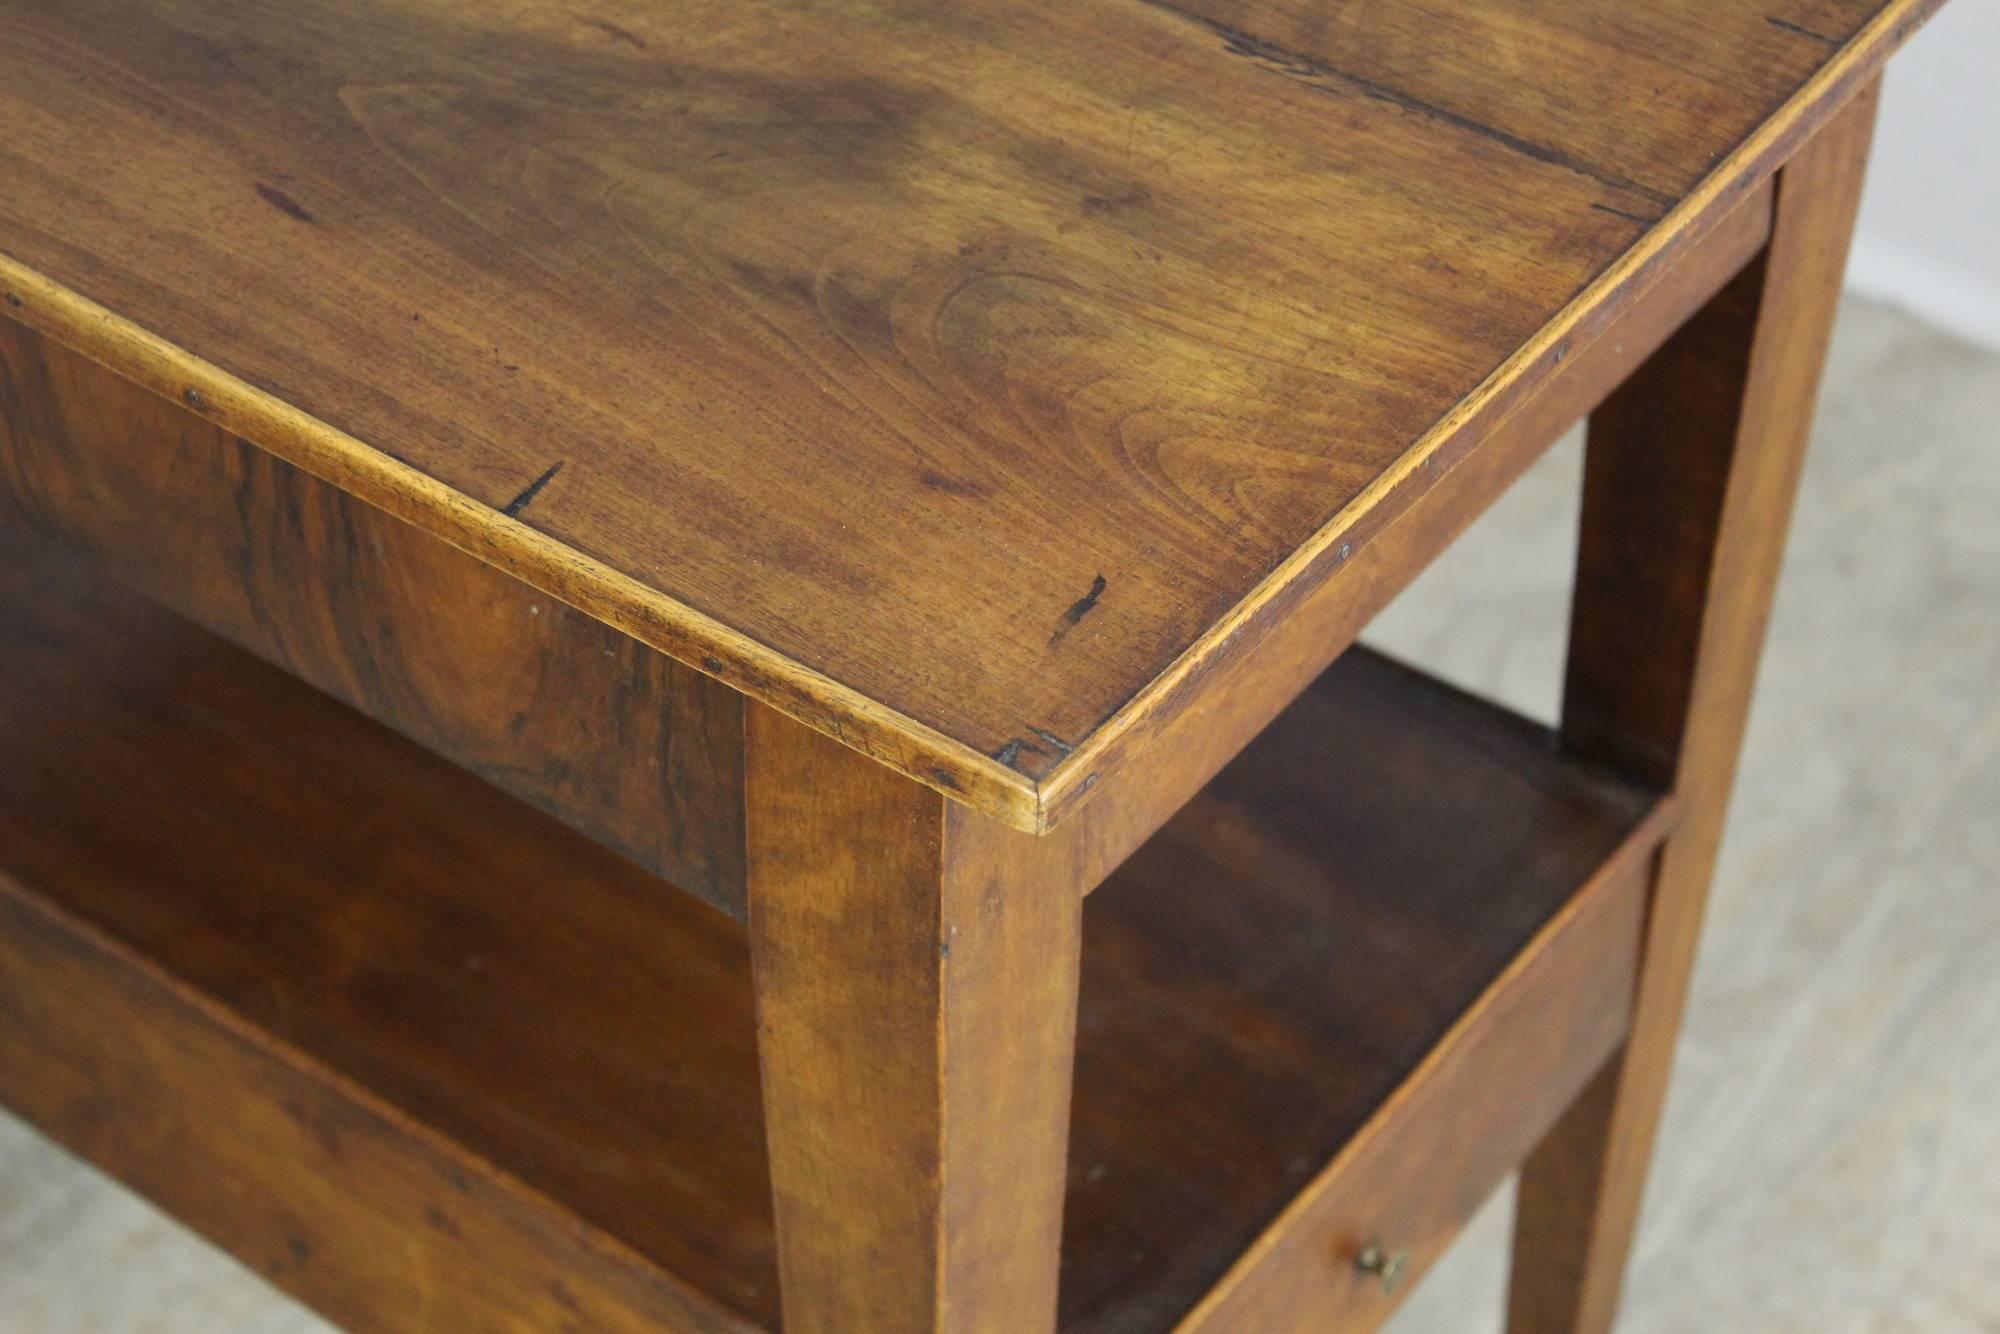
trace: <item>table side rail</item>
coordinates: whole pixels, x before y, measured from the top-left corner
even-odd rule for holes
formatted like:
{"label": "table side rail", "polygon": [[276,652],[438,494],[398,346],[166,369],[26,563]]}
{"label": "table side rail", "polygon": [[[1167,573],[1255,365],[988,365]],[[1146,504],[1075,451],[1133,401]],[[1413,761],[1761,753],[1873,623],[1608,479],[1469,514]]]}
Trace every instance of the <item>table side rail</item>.
{"label": "table side rail", "polygon": [[755,1327],[476,1155],[144,960],[109,936],[0,873],[0,1101],[69,1149],[157,1202],[280,1287],[355,1329],[430,1329],[427,1310],[465,1334],[574,1327],[626,1334],[672,1329],[702,1334],[746,1334]]}
{"label": "table side rail", "polygon": [[1655,853],[1673,821],[1674,803],[1664,798],[1564,908],[1546,924],[1403,1084],[1178,1327],[1182,1332],[1371,1330],[1387,1319],[1407,1292],[1624,1041],[1630,1024],[1648,882]]}
{"label": "table side rail", "polygon": [[1268,725],[1359,636],[1363,629],[1571,426],[1584,417],[1761,251],[1770,233],[1773,192],[1768,180],[1704,228],[1693,229],[1675,259],[1624,302],[1576,332],[1558,368],[1538,390],[1483,434],[1466,433],[1434,459],[1435,479],[1391,524],[1352,550],[1339,569],[1287,606],[1269,608],[1257,628],[1191,687],[1189,707],[1169,712],[1165,729],[1144,742],[1157,758],[1150,782],[1109,790],[1082,811],[1086,892],[1097,886]]}
{"label": "table side rail", "polygon": [[742,695],[717,682],[11,321],[0,319],[0,538],[21,525],[83,551],[124,582],[740,918],[743,900]]}

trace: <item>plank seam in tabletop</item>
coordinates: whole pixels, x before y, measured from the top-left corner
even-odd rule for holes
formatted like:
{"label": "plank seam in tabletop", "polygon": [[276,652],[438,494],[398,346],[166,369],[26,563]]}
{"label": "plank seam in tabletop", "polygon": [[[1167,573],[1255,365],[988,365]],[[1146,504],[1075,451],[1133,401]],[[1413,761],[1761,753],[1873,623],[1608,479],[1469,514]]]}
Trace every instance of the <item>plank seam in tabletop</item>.
{"label": "plank seam in tabletop", "polygon": [[[624,633],[941,792],[1018,828],[1044,833],[1145,752],[1146,731],[1191,703],[1204,673],[1233,653],[1250,650],[1296,597],[1334,577],[1353,549],[1393,520],[1458,458],[1453,449],[1500,419],[1559,368],[1571,336],[1670,258],[1696,225],[1763,181],[1826,113],[1871,74],[1942,0],[1891,0],[1728,153],[1663,216],[1587,280],[1559,311],[1308,535],[1093,727],[1065,741],[1046,739],[1056,758],[1037,778],[944,731],[514,516],[537,487],[554,479],[560,460],[538,479],[520,478],[507,505],[485,503],[392,454],[393,440],[375,446],[126,318],[6,252],[0,253],[7,314],[311,473],[490,563]],[[1542,164],[1568,156],[1317,63],[1312,70],[1354,93],[1481,136]],[[1162,23],[1193,24],[1261,63],[1279,59],[1281,49],[1164,3],[1144,4]],[[1553,164],[1605,182],[1605,174],[1560,159]]]}
{"label": "plank seam in tabletop", "polygon": [[[1759,186],[1816,125],[1804,123],[1803,112],[1815,104],[1822,119],[1862,85],[1944,0],[1909,0],[1882,10],[1772,116],[1768,118],[1656,224],[1607,267],[1536,334],[1417,440],[1405,453],[1281,563],[1238,604],[1090,736],[1040,786],[1046,825],[1052,825],[1090,791],[1094,761],[1124,733],[1143,725],[1208,668],[1251,629],[1260,612],[1313,585],[1316,570],[1331,563],[1330,578],[1353,551],[1347,540],[1364,516],[1388,523],[1435,478],[1431,459],[1493,407],[1496,422],[1511,405],[1506,396],[1535,388],[1536,373],[1552,371],[1566,354],[1565,342],[1589,314],[1602,307],[1610,296],[1670,254],[1674,242],[1715,204]],[[1180,12],[1155,0],[1139,0],[1172,13]]]}
{"label": "plank seam in tabletop", "polygon": [[[1613,189],[1640,195],[1664,209],[1678,201],[1670,194],[1645,183],[1607,172],[1569,153],[1533,141],[1395,89],[1212,18],[1169,0],[1136,0],[1141,3],[1188,22],[1221,38],[1230,50],[1264,62],[1292,76],[1333,82],[1369,97],[1389,101],[1416,114],[1491,139],[1522,155],[1580,174]],[[1655,219],[1625,214],[1650,225]]]}

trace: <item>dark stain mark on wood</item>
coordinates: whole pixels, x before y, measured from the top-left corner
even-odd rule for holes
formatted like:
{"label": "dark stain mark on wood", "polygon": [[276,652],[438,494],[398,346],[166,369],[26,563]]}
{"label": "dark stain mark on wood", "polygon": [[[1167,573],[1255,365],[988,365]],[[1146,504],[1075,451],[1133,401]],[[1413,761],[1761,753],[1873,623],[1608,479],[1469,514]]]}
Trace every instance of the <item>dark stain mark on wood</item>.
{"label": "dark stain mark on wood", "polygon": [[1032,777],[1036,776],[1035,770],[1020,763],[1023,754],[1049,759],[1072,754],[1075,747],[1053,733],[1037,727],[1030,727],[1026,730],[1038,740],[1034,741],[1018,736],[1011,739],[994,753],[994,759]]}
{"label": "dark stain mark on wood", "polygon": [[1088,593],[1074,603],[1064,612],[1060,624],[1049,640],[1050,648],[1058,645],[1071,630],[1090,612],[1096,607],[1107,586],[1107,579],[1100,573],[1095,577]]}
{"label": "dark stain mark on wood", "polygon": [[294,1235],[287,1237],[287,1246],[292,1258],[294,1265],[302,1267],[310,1258],[312,1251],[309,1241],[302,1237]]}
{"label": "dark stain mark on wood", "polygon": [[504,370],[510,373],[518,373],[521,368],[518,364],[505,361],[501,356],[499,346],[494,346],[491,351],[494,362]]}
{"label": "dark stain mark on wood", "polygon": [[703,669],[713,675],[719,676],[725,673],[726,664],[721,660],[713,656],[705,656],[702,660]]}
{"label": "dark stain mark on wood", "polygon": [[986,493],[985,488],[976,483],[952,477],[936,471],[926,470],[920,477],[922,485],[929,489],[950,495],[968,498],[982,498]]}
{"label": "dark stain mark on wood", "polygon": [[1227,52],[1257,61],[1265,68],[1320,91],[1330,91],[1328,84],[1388,103],[1425,118],[1478,135],[1531,158],[1581,175],[1614,189],[1642,196],[1665,207],[1676,201],[1668,194],[1642,183],[1607,172],[1551,146],[1538,143],[1310,57],[1164,0],[1141,0],[1145,4],[1200,27],[1220,38]]}
{"label": "dark stain mark on wood", "polygon": [[1819,32],[1803,25],[1775,16],[1768,16],[1765,22],[1780,30],[1810,39],[1828,46],[1837,48],[1845,44],[1841,40]]}
{"label": "dark stain mark on wood", "polygon": [[1069,625],[1074,626],[1096,607],[1107,586],[1107,578],[1101,573],[1095,576],[1089,592],[1083,597],[1077,600],[1064,614],[1063,620]]}
{"label": "dark stain mark on wood", "polygon": [[5,300],[10,307],[19,308],[23,305],[23,299],[17,294],[9,291],[5,296]]}
{"label": "dark stain mark on wood", "polygon": [[617,42],[627,45],[633,49],[642,51],[647,49],[647,43],[635,34],[628,30],[611,22],[598,18],[588,17],[579,20],[586,26],[602,32]]}
{"label": "dark stain mark on wood", "polygon": [[954,775],[944,768],[932,768],[931,773],[934,780],[942,787],[955,791],[959,789],[959,784]]}
{"label": "dark stain mark on wood", "polygon": [[1037,737],[1051,746],[1061,755],[1068,756],[1074,752],[1075,747],[1049,731],[1036,727],[1031,727],[1027,729]]}
{"label": "dark stain mark on wood", "polygon": [[1591,209],[1627,220],[1649,226],[1656,224],[1660,218],[1621,209],[1610,205],[1593,202]]}
{"label": "dark stain mark on wood", "polygon": [[196,388],[190,386],[183,390],[183,399],[190,406],[200,411],[208,406],[204,395]]}
{"label": "dark stain mark on wood", "polygon": [[1107,578],[1100,573],[1095,576],[1089,592],[1072,605],[1064,614],[1064,619],[1071,625],[1079,623],[1081,619],[1096,607],[1100,598],[1107,586]]}
{"label": "dark stain mark on wood", "polygon": [[434,1229],[453,1238],[459,1238],[462,1234],[454,1221],[440,1209],[434,1205],[426,1206],[424,1217],[427,1224]]}
{"label": "dark stain mark on wood", "polygon": [[257,194],[268,204],[298,221],[310,224],[316,221],[313,215],[301,205],[285,193],[259,181],[255,186]]}
{"label": "dark stain mark on wood", "polygon": [[564,466],[564,461],[558,461],[532,482],[503,509],[502,513],[510,517],[519,516]]}

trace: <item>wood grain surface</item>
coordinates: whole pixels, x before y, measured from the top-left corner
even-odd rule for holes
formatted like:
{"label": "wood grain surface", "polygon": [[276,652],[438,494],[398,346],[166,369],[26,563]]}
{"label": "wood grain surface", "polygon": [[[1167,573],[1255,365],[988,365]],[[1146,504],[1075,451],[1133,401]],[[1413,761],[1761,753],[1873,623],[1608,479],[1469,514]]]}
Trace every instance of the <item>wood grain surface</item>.
{"label": "wood grain surface", "polygon": [[777,1305],[749,973],[740,925],[450,764],[58,552],[0,542],[0,1098],[75,1150],[153,1197],[282,1287],[355,1329],[527,1334],[552,1330],[736,1329]]}
{"label": "wood grain surface", "polygon": [[1522,1178],[1509,1316],[1511,1334],[1603,1334],[1612,1327],[1663,1104],[1815,407],[1873,130],[1879,83],[1866,87],[1780,174],[1770,249],[1621,388],[1591,420],[1562,732],[1566,748],[1673,787],[1686,815],[1661,852],[1649,917],[1631,1040],[1526,1165]]}
{"label": "wood grain surface", "polygon": [[[661,1334],[750,1334],[754,1326],[459,1142],[448,1139],[372,1088],[247,1024],[213,989],[190,984],[124,948],[118,938],[0,874],[1,1096],[82,1156],[165,1204],[256,1272],[354,1331],[463,1331],[467,1334]],[[263,971],[247,984],[279,990],[289,984]]]}
{"label": "wood grain surface", "polygon": [[1077,1005],[1082,902],[1066,865],[1066,835],[1040,839],[999,825],[769,709],[753,705],[746,721],[746,822],[749,838],[749,929],[785,1329],[803,1334],[950,1334],[1054,1329]]}
{"label": "wood grain surface", "polygon": [[743,914],[742,695],[275,457],[13,322],[0,320],[0,524],[24,524],[85,551],[124,581],[737,916]]}
{"label": "wood grain surface", "polygon": [[981,3],[907,6],[425,0],[9,0],[0,7],[0,285],[10,313],[269,449],[916,778],[1018,825],[1039,830],[1144,757],[1115,739],[1201,702],[1205,673],[1430,484],[1427,459],[1488,425],[1564,360],[1568,337],[1680,244],[1688,227],[1755,185],[1932,9],[1937,0],[1683,0],[1656,6],[1370,3],[1324,15],[1295,4]]}
{"label": "wood grain surface", "polygon": [[[675,1302],[674,1323],[777,1323],[779,1269],[744,928],[390,732],[57,552],[9,549],[0,570],[0,860],[12,913],[0,952],[0,1098],[337,1318],[371,1329],[625,1328],[623,1312]],[[1059,1303],[1066,1327],[1107,1331],[1161,1330],[1187,1312],[1302,1189],[1360,1208],[1326,1169],[1647,813],[1648,794],[1558,757],[1547,733],[1359,651],[1082,908],[1084,941]],[[930,922],[902,940],[900,968],[922,955],[977,977],[1023,972],[975,928],[943,959]],[[1061,850],[985,823],[958,862],[976,888],[997,873],[986,838]],[[992,1004],[960,1010],[957,1044],[1000,1045],[977,1027],[1008,1014]],[[897,1100],[883,1140],[927,1135],[922,1107]],[[888,1021],[879,1002],[856,1013],[920,1053],[937,1047]],[[971,908],[1004,919],[1020,898],[966,893]],[[900,1086],[937,1070],[917,1060],[881,1073]],[[968,1128],[1001,1134],[981,1108],[960,1106]],[[217,1187],[247,1172],[257,1191]],[[977,1092],[961,1071],[946,1091]]]}
{"label": "wood grain surface", "polygon": [[1092,801],[1083,815],[1063,828],[1077,828],[1083,851],[1083,885],[1092,887],[1119,865],[1288,707],[1383,610],[1544,452],[1566,426],[1580,419],[1755,256],[1768,238],[1772,195],[1766,184],[1714,219],[1616,313],[1578,329],[1563,367],[1479,437],[1432,457],[1434,484],[1344,561],[1340,579],[1268,605],[1237,651],[1183,686],[1188,702],[1118,734],[1101,757],[1114,763],[1121,752],[1147,755],[1143,781],[1124,784]]}
{"label": "wood grain surface", "polygon": [[[1659,831],[1643,827],[1584,889],[1562,908],[1487,992],[1439,1041],[1423,1062],[1179,1327],[1181,1334],[1308,1334],[1377,1328],[1402,1302],[1482,1205],[1622,1042],[1629,1028],[1649,870]],[[1370,1248],[1396,1268],[1392,1274],[1363,1263]]]}
{"label": "wood grain surface", "polygon": [[[1476,1201],[1485,1172],[1476,1150],[1437,1148],[1428,1184],[1402,1197],[1348,1193],[1349,1163],[1329,1168],[1454,1028],[1474,1002],[1608,860],[1642,859],[1661,831],[1647,793],[1558,756],[1547,732],[1361,648],[1348,653],[1087,902],[1063,1276],[1063,1328],[1121,1334],[1173,1327],[1221,1283],[1247,1289],[1204,1316],[1218,1329],[1265,1329],[1257,1320],[1230,1326],[1226,1313],[1243,1307],[1307,1316],[1285,1293],[1351,1296],[1352,1238],[1321,1219],[1319,1259],[1278,1257],[1264,1273],[1252,1252],[1271,1232],[1302,1242],[1276,1209],[1310,1191],[1344,1229],[1360,1211],[1394,1240],[1404,1227],[1438,1242]],[[1544,1072],[1552,1086],[1579,1084],[1624,1026],[1567,1015],[1561,1001],[1534,1001],[1549,1049],[1575,1043]],[[1605,958],[1559,968],[1601,1003],[1604,977],[1631,978],[1613,931],[1595,939]],[[1525,1091],[1516,1110],[1531,1125],[1539,1115]],[[1490,1132],[1518,1133],[1521,1124],[1501,1115]]]}

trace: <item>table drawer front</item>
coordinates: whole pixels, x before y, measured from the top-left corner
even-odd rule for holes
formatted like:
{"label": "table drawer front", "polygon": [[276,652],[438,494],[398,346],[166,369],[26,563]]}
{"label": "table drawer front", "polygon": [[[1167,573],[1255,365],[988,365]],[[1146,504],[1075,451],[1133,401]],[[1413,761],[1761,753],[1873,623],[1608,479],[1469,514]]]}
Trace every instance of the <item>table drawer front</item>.
{"label": "table drawer front", "polygon": [[738,916],[742,897],[741,697],[737,693],[229,434],[17,324],[0,319],[0,524],[23,522],[86,550],[122,580]]}
{"label": "table drawer front", "polygon": [[1184,1331],[1366,1331],[1380,1324],[1621,1043],[1629,1028],[1652,839],[1635,842],[1543,930],[1366,1127],[1183,1324]]}

